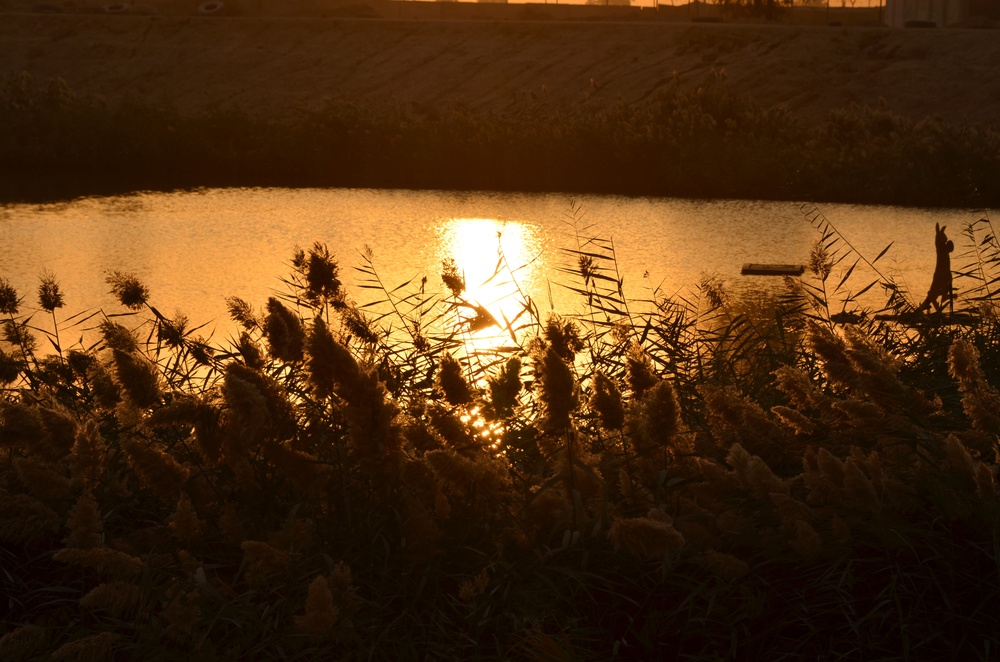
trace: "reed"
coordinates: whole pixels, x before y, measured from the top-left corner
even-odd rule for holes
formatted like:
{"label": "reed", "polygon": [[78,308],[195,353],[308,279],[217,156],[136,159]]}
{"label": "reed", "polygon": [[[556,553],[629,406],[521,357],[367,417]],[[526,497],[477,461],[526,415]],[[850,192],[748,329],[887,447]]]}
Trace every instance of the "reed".
{"label": "reed", "polygon": [[[185,659],[222,657],[309,659],[503,659],[527,655],[582,659],[851,658],[860,650],[888,659],[990,659],[1000,643],[996,602],[1000,595],[997,390],[996,248],[988,220],[973,221],[962,235],[955,311],[921,311],[874,259],[861,255],[814,206],[805,214],[820,235],[812,272],[764,307],[742,303],[710,279],[670,298],[657,290],[635,299],[620,285],[614,242],[576,221],[562,285],[580,294],[581,309],[541,320],[528,300],[522,317],[479,330],[504,338],[500,350],[476,349],[461,278],[444,264],[440,293],[423,280],[384,285],[372,250],[360,256],[365,303],[352,301],[333,253],[321,243],[293,255],[284,290],[261,305],[229,300],[240,335],[219,346],[158,313],[141,281],[122,273],[108,279],[130,315],[90,314],[94,346],[62,347],[53,362],[28,349],[26,309],[18,294],[0,280],[1,313],[18,328],[5,337],[6,375],[0,396],[0,589],[7,598],[0,622],[0,658]],[[882,308],[866,308],[860,291],[884,293]],[[494,278],[516,280],[517,268],[502,261]],[[864,262],[874,280],[854,283]]]}

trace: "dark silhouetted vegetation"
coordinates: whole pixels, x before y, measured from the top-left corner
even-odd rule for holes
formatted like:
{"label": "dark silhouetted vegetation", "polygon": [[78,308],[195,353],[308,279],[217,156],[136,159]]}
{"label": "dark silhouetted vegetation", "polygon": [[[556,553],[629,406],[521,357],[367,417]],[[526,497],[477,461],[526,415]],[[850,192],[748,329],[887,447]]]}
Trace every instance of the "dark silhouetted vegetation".
{"label": "dark silhouetted vegetation", "polygon": [[75,93],[58,80],[42,84],[25,75],[8,75],[0,84],[0,170],[6,199],[203,186],[327,186],[583,192],[670,196],[841,201],[936,206],[989,206],[1000,200],[1000,136],[995,127],[956,126],[939,119],[910,120],[881,107],[832,109],[826,123],[807,130],[786,110],[759,107],[752,99],[734,96],[721,72],[699,81],[674,80],[645,103],[595,110],[582,99],[577,107],[552,108],[543,95],[517,97],[504,112],[475,111],[458,105],[447,109],[331,103],[327,108],[281,122],[254,116],[238,108],[188,116],[133,100],[112,103]]}
{"label": "dark silhouetted vegetation", "polygon": [[[165,318],[153,305],[156,295],[130,274],[110,272],[106,279],[124,309],[68,318],[56,276],[44,276],[36,299],[0,280],[0,384],[0,660],[476,659],[575,660],[790,659],[994,660],[1000,643],[998,440],[1000,427],[1000,327],[997,316],[1000,246],[988,217],[970,223],[955,240],[955,310],[920,312],[915,297],[880,271],[880,257],[860,256],[820,212],[809,210],[819,236],[806,274],[765,305],[739,301],[709,278],[688,298],[629,299],[619,284],[613,245],[578,226],[579,243],[566,252],[566,281],[584,302],[578,314],[540,319],[529,298],[516,318],[499,320],[465,300],[465,284],[453,265],[444,265],[441,290],[419,281],[385,288],[371,259],[359,266],[372,301],[354,302],[332,253],[321,243],[293,255],[286,294],[258,303],[229,299],[237,335],[217,343],[182,318]],[[884,292],[884,309],[861,306],[861,296]],[[517,279],[501,254],[495,279]],[[57,331],[40,332],[34,316],[53,317]],[[93,344],[66,347],[61,339],[83,333]],[[495,343],[474,345],[469,338],[493,333]]]}

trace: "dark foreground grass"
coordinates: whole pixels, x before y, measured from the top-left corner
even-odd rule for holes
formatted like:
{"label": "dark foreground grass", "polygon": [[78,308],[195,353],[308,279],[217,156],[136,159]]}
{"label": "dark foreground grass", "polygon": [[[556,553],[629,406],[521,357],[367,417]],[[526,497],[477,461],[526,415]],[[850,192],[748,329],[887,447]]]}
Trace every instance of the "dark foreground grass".
{"label": "dark foreground grass", "polygon": [[[204,338],[182,318],[164,318],[144,284],[126,273],[107,274],[126,315],[103,313],[61,324],[97,334],[93,346],[62,346],[60,335],[35,329],[35,315],[65,320],[59,283],[49,276],[40,285],[37,309],[0,279],[0,313],[4,320],[0,373],[0,660],[491,659],[559,660],[808,659],[992,660],[1000,647],[997,466],[1000,425],[997,239],[989,219],[975,220],[956,241],[954,312],[916,312],[912,295],[881,274],[870,285],[888,295],[885,311],[861,308],[851,266],[864,259],[878,275],[879,259],[859,255],[815,209],[808,215],[820,233],[808,275],[766,307],[743,305],[710,280],[690,299],[627,300],[615,276],[612,243],[583,235],[567,257],[567,281],[587,301],[579,315],[540,320],[530,299],[517,318],[499,323],[465,301],[461,274],[444,264],[442,291],[418,284],[370,290],[381,297],[360,307],[347,297],[336,260],[322,243],[294,255],[286,293],[259,305],[229,300],[240,336],[222,344]],[[467,344],[474,325],[498,338],[489,348]],[[373,264],[361,264],[368,285],[379,279]],[[852,324],[835,324],[830,311],[851,313]],[[496,278],[517,278],[502,260]]]}
{"label": "dark foreground grass", "polygon": [[560,109],[528,96],[516,98],[504,112],[477,112],[461,106],[444,109],[333,103],[326,108],[281,121],[255,117],[238,108],[188,116],[130,99],[114,103],[76,93],[60,81],[37,81],[24,74],[7,74],[0,83],[0,195],[7,199],[42,199],[57,196],[202,186],[325,186],[581,192],[668,196],[840,201],[935,206],[991,207],[1000,199],[1000,136],[995,127],[956,126],[939,119],[909,120],[886,108],[834,108],[824,124],[806,129],[786,110],[759,107],[752,99],[734,96],[722,73],[713,73],[699,81],[676,80],[647,102],[596,111],[584,105]]}

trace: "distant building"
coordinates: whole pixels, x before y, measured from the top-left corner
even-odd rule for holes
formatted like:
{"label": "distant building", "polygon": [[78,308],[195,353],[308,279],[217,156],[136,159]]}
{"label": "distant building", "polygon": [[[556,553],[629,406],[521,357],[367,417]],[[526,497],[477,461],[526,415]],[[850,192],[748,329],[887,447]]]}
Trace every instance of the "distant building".
{"label": "distant building", "polygon": [[886,0],[886,21],[890,27],[945,27],[967,19],[973,15],[974,9],[979,9],[978,5],[991,4],[980,0]]}

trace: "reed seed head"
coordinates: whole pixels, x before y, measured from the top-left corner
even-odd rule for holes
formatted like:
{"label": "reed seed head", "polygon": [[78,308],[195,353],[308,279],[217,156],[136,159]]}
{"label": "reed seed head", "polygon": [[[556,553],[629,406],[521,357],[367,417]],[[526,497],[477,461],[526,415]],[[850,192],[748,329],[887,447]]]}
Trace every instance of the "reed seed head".
{"label": "reed seed head", "polygon": [[343,303],[343,293],[341,289],[341,282],[338,277],[339,267],[326,245],[320,242],[315,242],[304,257],[300,252],[295,256],[305,276],[306,282],[305,298],[314,305],[326,302],[334,303],[335,307],[341,307]]}
{"label": "reed seed head", "polygon": [[67,525],[69,534],[65,541],[66,546],[84,549],[100,547],[102,540],[103,525],[97,502],[87,490],[79,497],[74,505],[70,510]]}
{"label": "reed seed head", "polygon": [[21,300],[17,293],[16,289],[4,278],[0,277],[0,314],[12,316],[18,314],[19,306]]}
{"label": "reed seed head", "polygon": [[137,609],[141,599],[141,590],[139,586],[127,582],[118,581],[107,583],[102,583],[90,591],[80,599],[80,604],[84,609],[108,611],[111,615],[119,618]]}
{"label": "reed seed head", "polygon": [[460,274],[456,263],[454,259],[449,257],[442,261],[442,271],[441,276],[442,280],[454,297],[458,297],[466,290],[466,284],[464,279]]}
{"label": "reed seed head", "polygon": [[542,407],[542,424],[546,432],[556,432],[566,429],[570,424],[570,415],[577,405],[577,400],[574,376],[570,368],[555,349],[549,345],[543,352],[540,358],[536,358],[536,379],[540,384],[539,400]]}
{"label": "reed seed head", "polygon": [[520,358],[515,356],[509,358],[496,376],[488,378],[491,400],[494,411],[501,417],[509,416],[517,404],[517,397],[523,387],[520,374],[522,365]]}
{"label": "reed seed head", "polygon": [[318,397],[327,397],[335,393],[351,394],[361,380],[361,371],[354,357],[346,347],[334,339],[328,327],[321,317],[317,317],[311,328],[306,342],[308,378]]}
{"label": "reed seed head", "polygon": [[328,634],[340,618],[340,611],[334,604],[334,599],[327,578],[318,575],[309,585],[305,606],[305,615],[295,617],[295,628],[298,632],[316,637]]}
{"label": "reed seed head", "polygon": [[453,405],[465,405],[471,403],[473,399],[472,391],[462,373],[462,365],[447,351],[441,358],[436,381],[447,402]]}
{"label": "reed seed head", "polygon": [[251,304],[239,297],[233,296],[226,298],[227,309],[231,319],[239,324],[247,331],[255,329],[259,327],[259,322]]}
{"label": "reed seed head", "polygon": [[65,644],[53,652],[49,659],[55,662],[86,660],[90,662],[102,662],[111,658],[114,644],[120,639],[120,635],[109,632],[103,632],[99,634],[81,638]]}
{"label": "reed seed head", "polygon": [[131,310],[138,311],[148,304],[149,290],[136,276],[115,270],[109,272],[105,280],[111,287],[111,292],[119,301],[122,305]]}
{"label": "reed seed head", "polygon": [[959,384],[962,390],[968,390],[984,379],[984,374],[980,366],[979,353],[976,346],[964,339],[956,338],[949,349],[948,358],[949,373]]}
{"label": "reed seed head", "polygon": [[246,580],[252,585],[258,585],[272,576],[285,570],[291,562],[289,554],[261,541],[248,540],[241,543],[241,549],[246,553],[248,562],[246,570]]}
{"label": "reed seed head", "polygon": [[553,314],[549,316],[543,330],[543,336],[550,347],[565,361],[572,362],[576,354],[584,348],[584,343],[580,335],[579,327],[571,320],[567,320]]}
{"label": "reed seed head", "polygon": [[680,550],[685,544],[684,538],[670,523],[647,517],[621,518],[615,520],[610,529],[608,535],[616,551],[624,550],[635,556],[643,558],[658,558],[670,552]]}
{"label": "reed seed head", "polygon": [[122,441],[122,446],[129,464],[142,481],[155,493],[166,500],[175,502],[189,475],[188,470],[181,465],[170,455],[154,447],[150,442],[133,438],[128,438]]}
{"label": "reed seed head", "polygon": [[0,496],[0,540],[30,545],[37,544],[47,539],[58,531],[62,523],[59,515],[39,500],[26,494],[18,494],[11,496]]}
{"label": "reed seed head", "polygon": [[625,412],[621,393],[615,383],[602,371],[596,371],[593,380],[593,391],[590,402],[591,406],[598,414],[602,427],[608,430],[621,430],[625,420]]}
{"label": "reed seed head", "polygon": [[642,449],[665,448],[669,446],[671,441],[678,431],[680,426],[680,409],[675,390],[668,381],[659,381],[646,394],[640,403],[638,432],[642,439]]}
{"label": "reed seed head", "polygon": [[143,565],[141,559],[120,551],[106,547],[96,547],[87,549],[68,548],[58,551],[52,558],[57,561],[77,566],[89,568],[110,576],[124,578],[138,577],[142,573]]}
{"label": "reed seed head", "polygon": [[32,626],[14,628],[0,638],[0,659],[13,661],[41,659],[41,654],[46,644],[47,638],[46,630],[42,627]]}
{"label": "reed seed head", "polygon": [[632,342],[626,355],[627,381],[630,389],[635,397],[640,397],[656,384],[658,380],[653,370],[652,364],[648,356],[640,344]]}
{"label": "reed seed head", "polygon": [[276,358],[286,362],[297,362],[302,358],[305,339],[305,332],[301,319],[290,310],[275,297],[269,297],[267,304],[267,314],[265,318],[263,331],[268,343],[271,354]]}
{"label": "reed seed head", "polygon": [[0,385],[5,385],[16,382],[25,366],[24,360],[20,360],[9,354],[0,348]]}
{"label": "reed seed head", "polygon": [[136,354],[113,348],[112,353],[118,379],[123,391],[130,402],[139,409],[144,409],[152,406],[158,402],[161,394],[158,371],[155,365],[148,360]]}
{"label": "reed seed head", "polygon": [[825,244],[821,241],[816,241],[813,245],[810,254],[810,258],[808,266],[809,271],[822,281],[825,281],[829,276],[832,270],[834,263],[828,252]]}
{"label": "reed seed head", "polygon": [[41,308],[49,312],[53,312],[56,309],[64,306],[64,298],[59,285],[53,274],[46,273],[41,276],[38,293],[39,301]]}

